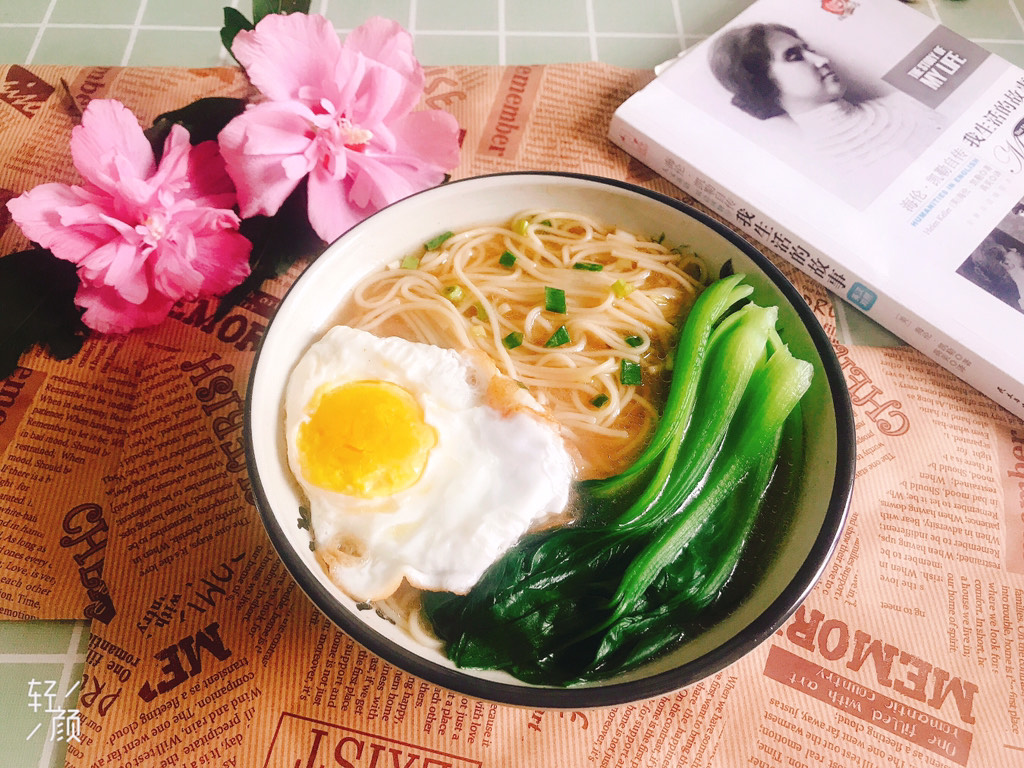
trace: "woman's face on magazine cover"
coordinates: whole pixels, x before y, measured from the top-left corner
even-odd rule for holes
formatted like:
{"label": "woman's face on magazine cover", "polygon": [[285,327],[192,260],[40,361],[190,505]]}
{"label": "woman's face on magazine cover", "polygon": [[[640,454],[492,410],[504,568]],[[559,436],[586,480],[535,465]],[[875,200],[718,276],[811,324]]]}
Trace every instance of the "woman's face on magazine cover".
{"label": "woman's face on magazine cover", "polygon": [[813,50],[801,38],[779,30],[771,30],[766,37],[766,43],[770,56],[768,74],[779,90],[781,106],[789,113],[805,111],[838,99],[843,95],[846,88],[832,67],[829,59]]}

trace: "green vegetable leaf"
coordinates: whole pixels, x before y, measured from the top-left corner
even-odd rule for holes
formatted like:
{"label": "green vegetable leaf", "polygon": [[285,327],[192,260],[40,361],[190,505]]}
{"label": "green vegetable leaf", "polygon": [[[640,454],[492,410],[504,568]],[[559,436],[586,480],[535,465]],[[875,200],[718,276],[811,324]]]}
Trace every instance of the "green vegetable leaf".
{"label": "green vegetable leaf", "polygon": [[715,282],[702,292],[691,309],[678,343],[672,367],[675,372],[661,418],[649,443],[631,467],[618,475],[602,480],[592,481],[583,485],[589,493],[600,498],[610,498],[619,494],[648,469],[670,444],[679,444],[690,422],[700,381],[710,348],[712,334],[719,321],[740,301],[746,298],[752,291],[751,286],[741,283],[742,275],[732,275]]}
{"label": "green vegetable leaf", "polygon": [[441,245],[455,234],[449,230],[440,234],[424,243],[424,249],[427,251],[437,250]]}
{"label": "green vegetable leaf", "polygon": [[223,7],[224,24],[220,31],[220,36],[222,43],[229,53],[231,53],[234,39],[238,32],[245,30],[252,30],[254,26],[243,14],[236,9],[231,7]]}
{"label": "green vegetable leaf", "polygon": [[[676,351],[677,367],[666,406],[643,470],[607,498],[588,492],[589,481],[580,484],[583,513],[574,525],[528,535],[493,566],[467,595],[425,593],[422,606],[450,659],[459,666],[501,669],[529,683],[560,685],[607,678],[638,666],[686,637],[701,632],[745,596],[771,553],[775,535],[785,524],[801,458],[803,421],[798,403],[811,382],[813,366],[793,357],[777,335],[777,308],[744,303],[751,290],[739,274],[709,286],[690,313]],[[786,460],[776,460],[782,444]]]}
{"label": "green vegetable leaf", "polygon": [[545,310],[555,313],[565,314],[567,310],[566,303],[566,295],[563,289],[545,286]]}
{"label": "green vegetable leaf", "polygon": [[502,340],[505,347],[510,350],[521,346],[523,342],[523,333],[513,331],[506,335]]}
{"label": "green vegetable leaf", "polygon": [[465,297],[465,292],[463,288],[457,284],[446,286],[442,292],[443,296],[454,304],[460,303]]}
{"label": "green vegetable leaf", "polygon": [[190,135],[190,143],[194,145],[207,140],[215,140],[225,125],[244,111],[246,100],[226,97],[208,97],[199,99],[179,109],[167,112],[156,117],[151,127],[143,131],[152,146],[157,162],[161,158],[166,140],[173,125],[178,124],[186,128]]}
{"label": "green vegetable leaf", "polygon": [[70,358],[79,351],[90,330],[81,321],[82,310],[73,303],[79,282],[74,264],[57,258],[48,250],[36,248],[3,256],[0,260],[0,349],[0,379],[5,379],[15,370],[23,353],[38,344],[47,348],[50,355],[59,360]]}
{"label": "green vegetable leaf", "polygon": [[314,232],[308,222],[307,211],[306,184],[302,182],[286,200],[274,216],[255,216],[242,220],[239,231],[253,243],[250,259],[250,275],[241,283],[222,297],[216,315],[218,319],[225,317],[230,310],[267,280],[280,276],[301,258],[318,256],[325,244]]}
{"label": "green vegetable leaf", "polygon": [[544,344],[545,348],[554,348],[570,343],[570,336],[568,330],[565,325],[560,325]]}
{"label": "green vegetable leaf", "polygon": [[623,386],[641,386],[643,383],[643,376],[642,369],[639,363],[623,359],[620,363],[620,381]]}

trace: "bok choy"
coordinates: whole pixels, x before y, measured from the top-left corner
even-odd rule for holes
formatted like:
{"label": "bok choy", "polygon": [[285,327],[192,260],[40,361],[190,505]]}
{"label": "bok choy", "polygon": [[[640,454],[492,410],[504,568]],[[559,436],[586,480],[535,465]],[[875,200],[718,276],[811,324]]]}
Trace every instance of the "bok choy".
{"label": "bok choy", "polygon": [[749,548],[767,497],[775,509],[792,490],[802,438],[798,404],[811,382],[813,366],[792,356],[776,330],[777,308],[753,305],[744,275],[730,275],[711,284],[696,301],[682,329],[673,360],[673,378],[661,418],[646,448],[629,468],[614,477],[577,484],[583,513],[575,524],[529,535],[493,565],[468,594],[424,593],[423,609],[451,660],[458,666],[504,670],[529,683],[562,685],[607,678],[644,663],[694,633],[741,590],[751,559],[742,557]]}

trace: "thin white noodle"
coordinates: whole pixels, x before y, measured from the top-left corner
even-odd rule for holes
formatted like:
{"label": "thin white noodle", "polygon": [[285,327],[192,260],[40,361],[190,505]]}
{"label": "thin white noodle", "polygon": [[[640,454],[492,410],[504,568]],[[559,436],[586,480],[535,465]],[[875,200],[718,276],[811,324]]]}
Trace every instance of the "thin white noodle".
{"label": "thin white noodle", "polygon": [[[657,416],[654,389],[621,385],[618,377],[621,359],[641,364],[646,380],[657,380],[673,345],[680,314],[687,311],[708,272],[702,260],[690,251],[674,252],[668,247],[635,234],[607,228],[589,218],[565,211],[537,210],[522,212],[506,226],[483,226],[455,234],[436,250],[422,254],[417,269],[390,267],[369,276],[356,287],[340,320],[382,334],[394,333],[442,347],[483,350],[503,373],[525,385],[547,409],[581,457],[581,476],[601,476],[620,470],[642,446]],[[564,290],[568,309],[565,315],[545,310],[545,286]],[[563,324],[571,337],[568,344],[550,349],[544,344]],[[522,333],[522,344],[509,350],[504,340],[511,333]],[[504,251],[515,258],[511,268],[498,262]],[[579,263],[603,265],[600,271],[572,268]],[[463,298],[452,301],[444,293],[454,287]],[[642,339],[636,347],[625,342],[627,335]],[[593,405],[597,396],[608,398],[602,406]],[[519,221],[526,222],[525,231],[514,228]]]}

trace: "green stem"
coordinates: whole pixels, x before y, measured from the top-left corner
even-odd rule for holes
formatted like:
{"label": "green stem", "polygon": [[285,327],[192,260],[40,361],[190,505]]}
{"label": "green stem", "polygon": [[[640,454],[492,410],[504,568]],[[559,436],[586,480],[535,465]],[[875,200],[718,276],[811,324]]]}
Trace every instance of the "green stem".
{"label": "green stem", "polygon": [[750,384],[740,413],[736,416],[743,428],[733,442],[722,450],[722,459],[712,467],[710,476],[686,509],[672,519],[670,523],[629,565],[612,602],[616,619],[627,613],[664,568],[682,552],[706,523],[714,511],[746,476],[775,440],[784,422],[810,384],[813,367],[793,357],[787,349],[780,349],[773,355]]}

